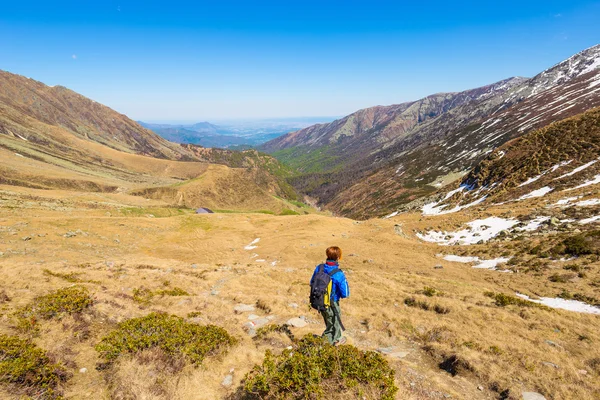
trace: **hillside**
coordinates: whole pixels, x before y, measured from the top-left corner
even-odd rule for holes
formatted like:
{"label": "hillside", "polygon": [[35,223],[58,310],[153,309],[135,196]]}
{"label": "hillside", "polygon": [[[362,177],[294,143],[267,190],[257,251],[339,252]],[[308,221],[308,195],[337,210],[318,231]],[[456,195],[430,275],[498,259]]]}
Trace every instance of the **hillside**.
{"label": "hillside", "polygon": [[[514,78],[488,87],[446,96],[449,103],[439,103],[426,98],[418,102],[363,110],[328,125],[318,125],[290,134],[268,143],[264,147],[281,160],[300,169],[301,173],[292,182],[296,188],[316,199],[332,211],[357,218],[386,215],[401,206],[459,179],[496,147],[517,136],[600,105],[600,88],[597,84],[600,74],[600,44],[584,51],[554,66],[530,79]],[[431,104],[446,104],[446,107],[431,108]],[[425,112],[408,113],[416,108]]]}
{"label": "hillside", "polygon": [[294,190],[286,181],[289,170],[272,157],[255,151],[238,152],[172,143],[109,108],[62,87],[51,87],[24,77],[0,71],[0,184],[40,189],[79,190],[110,193],[137,192],[152,188],[179,185],[188,180],[198,178],[210,171],[221,171],[224,176],[239,176],[234,186],[214,185],[195,192],[188,186],[188,195],[196,199],[193,205],[188,202],[180,205],[195,207],[206,202],[217,208],[227,209],[232,204],[228,199],[232,189],[243,193],[253,193],[252,209],[279,212],[292,206],[277,198],[296,200],[297,196]]}
{"label": "hillside", "polygon": [[[443,213],[475,203],[481,206],[489,204],[520,201],[529,198],[542,197],[549,193],[563,193],[567,196],[574,194],[575,189],[588,188],[592,189],[600,180],[600,107],[571,118],[550,125],[542,129],[534,131],[508,142],[490,154],[460,182],[460,188],[447,197],[445,191],[441,191],[444,199],[435,203],[435,207],[427,207],[430,213],[439,212]],[[593,213],[594,206],[586,209]],[[577,199],[572,199],[564,204],[572,203]]]}

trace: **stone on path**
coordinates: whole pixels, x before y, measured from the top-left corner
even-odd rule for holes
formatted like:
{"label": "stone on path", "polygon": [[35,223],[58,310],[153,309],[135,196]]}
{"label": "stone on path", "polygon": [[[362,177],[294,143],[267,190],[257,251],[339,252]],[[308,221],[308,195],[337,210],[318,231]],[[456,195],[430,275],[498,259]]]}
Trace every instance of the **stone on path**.
{"label": "stone on path", "polygon": [[243,304],[239,304],[234,307],[234,312],[237,313],[250,312],[255,310],[255,307],[252,305]]}
{"label": "stone on path", "polygon": [[295,317],[288,320],[286,324],[292,326],[292,327],[301,328],[305,327],[307,324],[307,322],[303,319],[299,317]]}
{"label": "stone on path", "polygon": [[256,329],[264,326],[271,321],[270,320],[269,318],[259,318],[248,322],[243,325],[243,329],[250,335],[252,336],[256,334]]}
{"label": "stone on path", "polygon": [[542,395],[540,393],[534,392],[522,392],[523,400],[546,400],[546,398]]}
{"label": "stone on path", "polygon": [[403,358],[407,356],[407,355],[411,353],[408,351],[404,351],[397,347],[386,347],[384,348],[379,348],[378,347],[377,352],[387,355],[393,358]]}
{"label": "stone on path", "polygon": [[233,377],[231,374],[227,374],[221,383],[221,385],[225,387],[229,387],[232,385],[233,381]]}

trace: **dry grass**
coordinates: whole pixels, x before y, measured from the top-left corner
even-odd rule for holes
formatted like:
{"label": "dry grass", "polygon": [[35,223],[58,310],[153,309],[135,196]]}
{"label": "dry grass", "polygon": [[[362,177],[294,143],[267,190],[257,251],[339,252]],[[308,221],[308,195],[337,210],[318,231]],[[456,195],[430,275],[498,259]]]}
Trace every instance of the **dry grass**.
{"label": "dry grass", "polygon": [[[307,306],[308,281],[315,265],[322,261],[324,248],[335,243],[346,251],[342,264],[351,285],[352,297],[341,304],[349,342],[366,351],[391,346],[409,353],[403,359],[390,358],[400,390],[397,399],[438,399],[449,393],[453,398],[519,398],[521,391],[539,391],[551,399],[593,399],[599,396],[600,323],[597,316],[513,305],[499,306],[485,292],[512,294],[517,290],[533,295],[558,295],[566,286],[571,294],[594,295],[590,285],[598,272],[597,260],[584,265],[588,277],[575,283],[549,282],[550,271],[538,277],[533,273],[502,274],[494,271],[474,270],[464,264],[444,262],[437,255],[442,248],[395,235],[394,224],[402,221],[405,232],[434,226],[449,229],[478,216],[477,211],[420,221],[418,215],[405,214],[393,221],[373,220],[357,223],[352,220],[315,215],[286,217],[254,214],[175,215],[170,217],[119,216],[110,205],[87,208],[64,193],[11,188],[12,198],[40,197],[15,203],[16,208],[0,207],[0,272],[3,276],[3,316],[31,303],[34,298],[70,284],[74,278],[96,298],[87,321],[67,316],[61,320],[42,320],[35,343],[65,364],[74,375],[66,384],[65,394],[74,398],[104,398],[208,399],[223,398],[235,392],[246,372],[263,359],[265,350],[279,351],[291,342],[280,332],[265,340],[252,340],[243,329],[249,313],[234,314],[233,307],[239,303],[255,305],[258,317],[273,316],[272,324],[284,324],[289,318],[305,315],[310,323],[304,328],[290,328],[295,337],[323,331],[321,317]],[[170,371],[159,351],[150,350],[119,359],[114,369],[99,371],[94,368],[100,360],[94,346],[120,322],[152,312],[169,312],[195,323],[221,325],[241,341],[228,355],[206,360],[200,369],[186,365]],[[179,288],[190,296],[154,295],[142,304],[134,300],[135,289],[144,287],[154,292]],[[511,250],[508,242],[498,247],[492,244],[464,249],[492,254]],[[110,200],[124,207],[139,204],[139,198],[116,194]],[[0,332],[12,333],[11,321],[0,318]],[[407,297],[428,305],[428,309],[404,305]],[[220,384],[233,368],[233,385],[227,389]],[[243,250],[254,238],[262,238],[254,250]],[[59,201],[65,209],[57,210],[43,205]],[[558,266],[554,273],[578,273]],[[79,232],[76,236],[67,238],[65,232]],[[2,398],[14,398],[9,393],[0,392]],[[93,198],[93,194],[81,193],[83,199]],[[460,248],[443,249],[459,254]]]}

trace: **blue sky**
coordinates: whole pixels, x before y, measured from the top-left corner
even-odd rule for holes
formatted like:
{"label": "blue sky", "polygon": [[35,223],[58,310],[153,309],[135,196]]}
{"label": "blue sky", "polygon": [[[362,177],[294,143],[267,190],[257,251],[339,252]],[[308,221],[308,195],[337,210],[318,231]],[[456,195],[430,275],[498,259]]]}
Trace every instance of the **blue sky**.
{"label": "blue sky", "polygon": [[436,92],[457,91],[484,85],[512,76],[531,76],[585,48],[600,43],[600,1],[521,1],[487,2],[317,1],[138,1],[37,1],[22,0],[3,3],[0,15],[0,69],[28,76],[50,85],[63,85],[136,119],[152,121],[190,121],[247,118],[344,115],[365,107],[414,100]]}

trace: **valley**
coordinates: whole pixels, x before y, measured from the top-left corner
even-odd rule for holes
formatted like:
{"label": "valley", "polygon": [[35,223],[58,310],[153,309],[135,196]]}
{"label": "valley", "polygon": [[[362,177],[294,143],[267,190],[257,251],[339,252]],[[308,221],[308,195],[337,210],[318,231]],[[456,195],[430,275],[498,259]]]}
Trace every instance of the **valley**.
{"label": "valley", "polygon": [[[114,110],[60,86],[51,87],[13,73],[0,73],[0,398],[222,399],[299,398],[424,399],[596,399],[600,397],[600,66],[600,46],[594,46],[531,78],[512,78],[469,91],[433,95],[414,102],[364,109],[342,119],[301,129],[268,142],[257,150],[237,151],[170,142]],[[313,337],[324,331],[321,317],[308,303],[310,276],[331,244],[343,248],[341,264],[351,287],[351,297],[341,301],[348,345],[326,346]],[[336,359],[335,366],[324,366],[315,355]],[[209,208],[213,213],[196,213],[197,208]]]}

